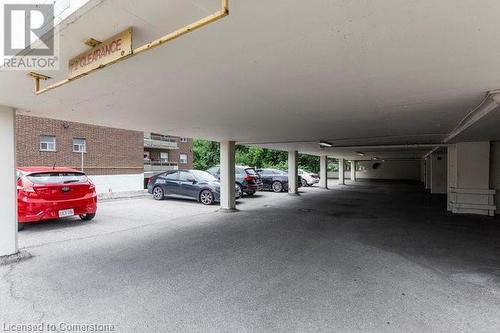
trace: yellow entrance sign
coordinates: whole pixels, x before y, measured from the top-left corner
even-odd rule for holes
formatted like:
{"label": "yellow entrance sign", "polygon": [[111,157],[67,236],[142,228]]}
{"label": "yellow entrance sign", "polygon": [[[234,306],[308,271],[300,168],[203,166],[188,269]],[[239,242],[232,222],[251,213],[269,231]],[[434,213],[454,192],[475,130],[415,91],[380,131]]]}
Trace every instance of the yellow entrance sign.
{"label": "yellow entrance sign", "polygon": [[109,64],[113,63],[122,58],[132,54],[132,28],[130,28],[120,33],[97,45],[90,50],[79,55],[69,61],[69,73],[68,78],[71,79],[87,73],[98,68],[103,67]]}

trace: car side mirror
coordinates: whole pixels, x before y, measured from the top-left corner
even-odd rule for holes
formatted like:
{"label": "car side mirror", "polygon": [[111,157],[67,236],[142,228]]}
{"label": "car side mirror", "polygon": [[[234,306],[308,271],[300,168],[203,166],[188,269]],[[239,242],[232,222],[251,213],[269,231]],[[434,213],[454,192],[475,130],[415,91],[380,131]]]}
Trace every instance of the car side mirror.
{"label": "car side mirror", "polygon": [[186,181],[193,183],[194,184],[197,182],[196,179],[192,178],[190,178]]}

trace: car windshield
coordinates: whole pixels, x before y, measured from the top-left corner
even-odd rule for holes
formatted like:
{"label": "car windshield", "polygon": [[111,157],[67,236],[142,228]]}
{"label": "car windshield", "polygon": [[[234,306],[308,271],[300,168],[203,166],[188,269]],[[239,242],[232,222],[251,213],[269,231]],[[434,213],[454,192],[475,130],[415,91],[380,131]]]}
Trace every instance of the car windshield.
{"label": "car windshield", "polygon": [[209,173],[205,171],[195,170],[191,170],[191,172],[195,177],[198,181],[205,182],[213,181],[217,181],[217,180],[214,176]]}
{"label": "car windshield", "polygon": [[84,182],[87,181],[87,177],[83,173],[69,172],[51,172],[49,173],[39,173],[28,175],[27,178],[30,181],[35,184],[41,184],[45,185],[54,184],[64,184]]}

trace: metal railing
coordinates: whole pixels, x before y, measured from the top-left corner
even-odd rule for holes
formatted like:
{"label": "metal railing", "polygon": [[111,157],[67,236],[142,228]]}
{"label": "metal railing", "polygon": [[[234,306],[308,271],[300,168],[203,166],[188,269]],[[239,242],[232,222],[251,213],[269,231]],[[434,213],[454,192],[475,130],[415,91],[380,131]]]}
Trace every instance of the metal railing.
{"label": "metal railing", "polygon": [[178,170],[178,164],[174,162],[152,161],[144,161],[144,174],[146,178],[162,172],[174,170]]}
{"label": "metal railing", "polygon": [[167,149],[179,149],[177,139],[163,140],[159,140],[152,138],[144,138],[144,147],[148,148]]}
{"label": "metal railing", "polygon": [[155,166],[177,166],[178,164],[177,162],[163,161],[159,160],[161,161],[144,160],[144,165]]}

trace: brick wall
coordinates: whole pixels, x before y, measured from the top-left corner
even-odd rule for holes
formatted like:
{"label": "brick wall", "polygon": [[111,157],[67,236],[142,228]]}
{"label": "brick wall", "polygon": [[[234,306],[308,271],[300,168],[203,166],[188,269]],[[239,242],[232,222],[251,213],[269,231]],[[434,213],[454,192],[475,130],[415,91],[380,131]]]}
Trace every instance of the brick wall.
{"label": "brick wall", "polygon": [[[171,151],[171,156],[173,157],[168,157],[173,161],[174,161],[178,162],[179,169],[192,169],[193,165],[193,151],[192,149],[193,141],[192,139],[188,139],[187,143],[180,142],[180,138],[179,140],[179,148],[180,149]],[[181,164],[179,163],[179,158],[180,154],[186,154],[188,158],[188,163],[186,164]]]}
{"label": "brick wall", "polygon": [[[17,155],[17,166],[52,166],[54,162],[59,166],[65,166],[80,169],[81,161],[81,153],[73,152],[73,138],[86,138],[86,153],[84,153],[84,171],[90,175],[138,174],[143,172],[144,133],[141,132],[104,127],[21,115],[17,115],[16,119]],[[40,135],[50,135],[56,137],[56,152],[40,152]]]}
{"label": "brick wall", "polygon": [[[160,161],[161,152],[168,152],[169,156],[169,162],[173,162],[178,164],[179,169],[192,169],[193,163],[193,152],[192,147],[193,143],[193,139],[188,139],[188,142],[181,142],[180,138],[177,138],[178,149],[166,150],[163,149],[145,148],[144,151],[148,151],[150,155],[150,159],[153,161]],[[180,164],[180,154],[187,154],[187,164]]]}

